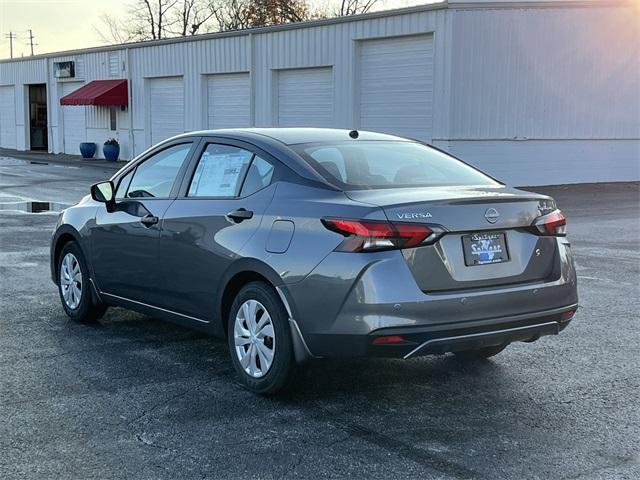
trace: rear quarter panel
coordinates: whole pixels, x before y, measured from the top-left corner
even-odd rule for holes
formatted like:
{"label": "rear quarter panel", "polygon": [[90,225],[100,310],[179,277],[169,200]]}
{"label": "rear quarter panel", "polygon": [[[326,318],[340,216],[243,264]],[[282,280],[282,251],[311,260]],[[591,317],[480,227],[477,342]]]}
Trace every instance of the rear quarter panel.
{"label": "rear quarter panel", "polygon": [[[385,220],[384,214],[380,208],[362,204],[351,200],[341,192],[284,182],[280,182],[273,200],[265,212],[259,232],[243,249],[242,256],[261,259],[278,273],[284,284],[292,284],[302,280],[329,254],[341,243],[344,237],[325,228],[321,222],[322,217],[362,218],[380,220]],[[284,220],[294,223],[294,232],[287,250],[279,253],[266,250],[274,223]]]}

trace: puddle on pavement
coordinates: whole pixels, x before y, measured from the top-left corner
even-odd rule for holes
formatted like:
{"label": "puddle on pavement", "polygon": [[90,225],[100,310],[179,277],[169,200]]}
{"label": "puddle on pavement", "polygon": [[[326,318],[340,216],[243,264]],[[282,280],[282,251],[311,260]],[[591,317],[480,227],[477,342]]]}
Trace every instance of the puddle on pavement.
{"label": "puddle on pavement", "polygon": [[45,160],[29,160],[17,159],[12,157],[8,157],[0,156],[0,168],[4,167],[23,166],[47,166],[59,168],[79,169],[81,167],[75,165],[50,163]]}
{"label": "puddle on pavement", "polygon": [[70,206],[67,204],[55,202],[29,201],[21,201],[19,202],[0,202],[0,210],[16,211],[30,213],[54,213],[59,212]]}
{"label": "puddle on pavement", "polygon": [[18,159],[11,157],[0,156],[0,167],[22,166],[27,165],[28,165],[28,162],[23,160]]}

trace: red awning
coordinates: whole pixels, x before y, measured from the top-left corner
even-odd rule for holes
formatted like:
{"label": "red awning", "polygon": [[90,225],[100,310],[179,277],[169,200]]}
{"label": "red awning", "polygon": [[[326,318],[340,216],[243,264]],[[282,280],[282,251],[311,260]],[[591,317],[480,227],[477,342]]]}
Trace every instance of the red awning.
{"label": "red awning", "polygon": [[127,80],[121,79],[116,80],[94,80],[75,91],[61,98],[60,105],[92,105],[115,106],[124,106],[128,105],[128,93]]}

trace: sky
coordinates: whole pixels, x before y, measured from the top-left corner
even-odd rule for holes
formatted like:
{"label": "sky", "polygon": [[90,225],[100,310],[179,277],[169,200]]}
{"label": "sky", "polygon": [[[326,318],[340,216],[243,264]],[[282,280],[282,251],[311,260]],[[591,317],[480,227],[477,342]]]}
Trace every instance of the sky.
{"label": "sky", "polygon": [[18,38],[14,40],[14,56],[29,55],[30,49],[28,42],[28,29],[32,29],[37,44],[34,48],[36,54],[96,46],[102,43],[93,28],[94,24],[99,24],[98,17],[102,11],[118,12],[123,10],[128,3],[128,0],[0,0],[0,58],[9,58],[9,41],[5,36],[10,32],[14,32]]}
{"label": "sky", "polygon": [[[13,42],[14,57],[26,56],[30,55],[29,36],[29,28],[33,31],[35,45],[34,50],[35,54],[91,47],[103,44],[96,32],[94,26],[100,26],[99,15],[103,12],[117,15],[125,11],[132,0],[0,0],[0,59],[10,58],[9,41],[6,35],[12,31],[18,36]],[[386,0],[384,8],[395,8],[418,3],[431,3],[435,0],[412,1],[408,0]]]}

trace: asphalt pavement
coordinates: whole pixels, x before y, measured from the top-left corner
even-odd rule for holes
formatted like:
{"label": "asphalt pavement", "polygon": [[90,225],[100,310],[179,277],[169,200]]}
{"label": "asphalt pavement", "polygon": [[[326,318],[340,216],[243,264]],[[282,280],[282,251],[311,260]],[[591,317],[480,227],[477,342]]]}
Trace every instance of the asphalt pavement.
{"label": "asphalt pavement", "polygon": [[516,343],[492,360],[464,363],[450,355],[407,360],[366,359],[318,362],[304,369],[290,393],[274,398],[255,397],[235,382],[225,342],[136,313],[114,308],[96,325],[79,325],[66,318],[49,274],[49,242],[57,214],[22,212],[23,203],[34,200],[70,204],[88,193],[88,185],[112,175],[114,170],[96,165],[34,164],[26,161],[0,157],[0,479],[124,479],[257,478],[546,479],[640,479],[640,189],[637,183],[536,188],[555,196],[569,219],[569,233],[577,264],[581,307],[573,323],[562,334],[530,344]]}

